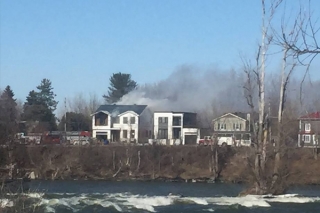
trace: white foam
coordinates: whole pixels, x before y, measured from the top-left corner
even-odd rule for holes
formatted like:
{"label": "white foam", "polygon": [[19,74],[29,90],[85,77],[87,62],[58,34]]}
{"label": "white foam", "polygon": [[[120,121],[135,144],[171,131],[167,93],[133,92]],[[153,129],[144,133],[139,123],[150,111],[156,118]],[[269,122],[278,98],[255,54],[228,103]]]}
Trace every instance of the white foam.
{"label": "white foam", "polygon": [[183,198],[179,199],[180,198],[176,199],[179,200],[189,201],[196,204],[201,205],[208,205],[208,203],[207,199],[195,197],[184,197],[186,198]]}
{"label": "white foam", "polygon": [[[241,197],[228,197],[224,196],[220,197],[184,197],[172,195],[166,196],[151,196],[135,194],[125,193],[84,194],[71,196],[72,197],[64,197],[51,199],[44,199],[43,194],[31,193],[28,197],[39,199],[39,203],[36,205],[45,206],[47,212],[54,212],[55,206],[64,206],[71,209],[75,212],[81,210],[84,206],[99,205],[105,208],[111,207],[120,212],[127,212],[131,209],[139,209],[151,212],[156,212],[156,207],[173,205],[178,203],[179,205],[188,204],[193,204],[206,206],[209,205],[217,205],[224,206],[239,205],[250,208],[253,207],[270,207],[272,203],[278,202],[281,203],[307,203],[320,201],[320,198],[314,197],[302,197],[296,194],[288,194],[276,196],[268,195],[261,196],[255,195],[249,195]],[[0,206],[5,201],[0,200]],[[213,211],[213,209],[209,209],[205,211]]]}
{"label": "white foam", "polygon": [[46,206],[45,211],[47,213],[55,213],[55,209],[49,206]]}
{"label": "white foam", "polygon": [[140,197],[138,196],[134,196],[136,197],[131,197],[127,198],[127,202],[125,203],[124,204],[133,206],[138,209],[143,209],[151,212],[155,212],[154,207],[161,206],[167,206],[172,204],[173,202],[173,198],[168,196],[154,196],[150,197],[144,196]]}
{"label": "white foam", "polygon": [[0,208],[13,207],[13,201],[12,201],[8,199],[0,199]]}
{"label": "white foam", "polygon": [[283,203],[306,203],[319,202],[320,200],[320,198],[318,197],[302,197],[297,194],[286,194],[284,195],[272,196],[264,198],[266,201],[272,203],[272,202]]}
{"label": "white foam", "polygon": [[266,201],[255,196],[246,196],[242,197],[223,197],[207,198],[203,198],[206,199],[208,203],[213,204],[226,206],[233,205],[239,205],[247,207],[270,207],[270,204],[266,202]]}

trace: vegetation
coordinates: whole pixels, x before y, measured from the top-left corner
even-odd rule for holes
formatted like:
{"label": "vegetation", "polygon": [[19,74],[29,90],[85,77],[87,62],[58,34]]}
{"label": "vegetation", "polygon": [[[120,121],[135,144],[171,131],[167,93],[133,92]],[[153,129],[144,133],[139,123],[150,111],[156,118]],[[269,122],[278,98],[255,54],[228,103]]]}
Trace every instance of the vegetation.
{"label": "vegetation", "polygon": [[[261,27],[262,40],[257,53],[255,66],[251,66],[250,63],[245,63],[244,70],[246,77],[246,82],[244,86],[246,99],[252,113],[252,123],[254,124],[252,141],[254,146],[247,160],[253,176],[252,186],[244,193],[255,194],[281,194],[285,192],[287,188],[288,166],[288,148],[286,141],[290,140],[287,134],[289,130],[285,128],[284,121],[287,111],[287,106],[286,101],[288,85],[292,74],[298,64],[307,66],[306,73],[308,72],[310,64],[319,52],[319,47],[317,44],[316,35],[318,31],[314,29],[310,13],[306,16],[300,12],[291,29],[287,29],[282,22],[280,33],[272,27],[272,21],[275,14],[283,2],[282,0],[268,1],[268,6],[264,0],[261,0],[262,4],[262,29]],[[266,89],[265,85],[266,59],[270,44],[275,44],[282,54],[282,67],[280,71],[280,83],[278,87],[279,97],[277,101],[278,105],[277,117],[277,136],[272,144],[270,134],[271,116],[266,107],[265,93]],[[301,63],[300,56],[306,54],[311,58],[308,62]],[[257,109],[259,116],[254,116]],[[258,92],[254,92],[256,87]],[[304,10],[302,7],[300,11]],[[310,40],[312,44],[309,44]]]}
{"label": "vegetation", "polygon": [[12,141],[17,130],[17,106],[16,99],[14,99],[14,94],[10,87],[11,86],[7,86],[0,96],[0,142],[2,143],[6,143]]}
{"label": "vegetation", "polygon": [[123,96],[127,94],[133,90],[137,87],[137,83],[133,80],[132,81],[131,76],[132,75],[119,72],[120,73],[114,73],[110,78],[110,84],[109,88],[108,95],[104,95],[105,101],[110,104],[118,102]]}
{"label": "vegetation", "polygon": [[67,120],[66,118],[65,120],[65,116],[63,116],[58,126],[58,130],[63,131],[64,131],[64,127],[65,121],[67,125],[66,128],[67,131],[90,131],[91,129],[91,121],[92,123],[90,116],[86,116],[85,114],[72,112],[67,112],[66,115]]}
{"label": "vegetation", "polygon": [[24,111],[22,115],[22,119],[26,121],[31,121],[37,124],[31,129],[36,130],[48,131],[53,131],[57,129],[56,118],[54,112],[56,109],[58,103],[55,99],[55,95],[53,91],[52,82],[48,79],[43,79],[40,84],[37,88],[38,91],[33,90],[29,92],[29,93],[24,104]]}

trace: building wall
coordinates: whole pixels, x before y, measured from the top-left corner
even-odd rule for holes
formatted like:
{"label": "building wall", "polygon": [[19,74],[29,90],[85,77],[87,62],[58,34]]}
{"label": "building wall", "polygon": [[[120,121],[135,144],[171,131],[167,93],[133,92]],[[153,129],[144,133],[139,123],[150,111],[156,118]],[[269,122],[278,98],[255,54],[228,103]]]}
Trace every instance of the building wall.
{"label": "building wall", "polygon": [[[152,121],[153,120],[152,113],[147,109],[142,112],[140,116],[134,112],[130,111],[117,115],[119,118],[119,122],[115,123],[113,119],[108,114],[108,120],[107,125],[96,125],[95,119],[98,117],[92,115],[92,138],[96,138],[98,132],[105,132],[107,135],[107,137],[110,141],[111,137],[112,131],[120,131],[120,141],[130,141],[130,138],[136,140],[134,141],[139,142],[139,135],[146,138],[144,139],[147,141],[147,137],[152,138],[152,132],[153,128]],[[131,118],[135,118],[134,123],[131,122]],[[124,118],[127,118],[127,123],[124,122]],[[147,135],[142,133],[149,133]],[[133,136],[131,134],[133,130]],[[123,135],[126,134],[126,137]]]}
{"label": "building wall", "polygon": [[[119,122],[118,124],[114,123],[113,125],[113,129],[118,130],[120,130],[120,140],[123,141],[129,141],[130,138],[135,139],[136,143],[138,140],[139,121],[139,117],[136,113],[129,111],[117,116],[119,116]],[[124,122],[124,118],[127,118],[127,123]],[[130,120],[132,119],[130,118],[134,118],[134,122]],[[131,130],[132,131],[134,132],[132,136],[131,134]],[[125,132],[127,132],[126,137],[124,135]]]}
{"label": "building wall", "polygon": [[179,126],[174,126],[175,127],[182,127],[183,121],[183,114],[181,113],[177,113],[173,114],[172,112],[155,112],[154,115],[154,137],[155,139],[159,139],[158,135],[159,131],[159,129],[166,128],[164,124],[159,123],[159,118],[166,118],[168,119],[167,126],[166,124],[168,131],[168,137],[165,139],[172,139],[173,137],[173,133],[172,128],[173,130],[173,116],[181,116],[181,125]]}
{"label": "building wall", "polygon": [[92,137],[95,138],[97,137],[97,132],[105,132],[108,136],[109,137],[110,137],[111,131],[110,132],[111,117],[108,115],[110,114],[104,113],[109,116],[107,116],[108,121],[107,123],[106,121],[107,125],[99,125],[99,124],[98,122],[96,126],[96,118],[98,118],[99,114],[103,112],[101,112],[97,114],[92,116]]}
{"label": "building wall", "polygon": [[[184,113],[161,112],[155,112],[153,121],[154,127],[154,138],[162,144],[172,145],[177,144],[185,144],[185,136],[188,135],[193,135],[197,138],[194,142],[195,145],[200,138],[200,130],[197,128],[185,128],[183,127],[184,123]],[[168,133],[166,138],[160,138],[158,132],[165,128],[167,128]],[[174,135],[173,128],[179,128],[181,129],[180,133],[179,138],[174,138]],[[180,125],[173,125],[173,118],[175,117],[181,117],[181,121]],[[160,123],[159,122],[160,117],[161,118],[167,118],[167,122],[166,124]],[[194,124],[191,126],[195,126]]]}
{"label": "building wall", "polygon": [[[319,147],[320,133],[320,120],[300,120],[299,123],[298,145],[300,147]],[[310,125],[310,129],[306,127]]]}
{"label": "building wall", "polygon": [[[214,131],[248,131],[249,127],[248,129],[247,121],[234,116],[230,116],[225,116],[213,121]],[[241,124],[241,129],[236,129],[235,130],[234,125],[238,125],[240,127]],[[221,126],[225,126],[224,127],[222,130]]]}

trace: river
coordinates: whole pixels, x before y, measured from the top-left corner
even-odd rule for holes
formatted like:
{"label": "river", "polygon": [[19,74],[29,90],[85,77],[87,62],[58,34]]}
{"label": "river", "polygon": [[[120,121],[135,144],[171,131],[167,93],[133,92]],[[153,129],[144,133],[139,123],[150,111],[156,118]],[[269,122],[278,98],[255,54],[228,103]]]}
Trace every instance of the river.
{"label": "river", "polygon": [[236,197],[244,189],[244,185],[213,183],[192,183],[148,182],[115,182],[93,181],[32,181],[31,186],[31,192],[25,195],[34,202],[37,207],[37,212],[76,213],[98,213],[121,212],[163,212],[188,213],[194,212],[253,213],[316,213],[320,212],[320,186],[312,186],[294,187],[290,189],[286,195],[278,196],[254,196]]}

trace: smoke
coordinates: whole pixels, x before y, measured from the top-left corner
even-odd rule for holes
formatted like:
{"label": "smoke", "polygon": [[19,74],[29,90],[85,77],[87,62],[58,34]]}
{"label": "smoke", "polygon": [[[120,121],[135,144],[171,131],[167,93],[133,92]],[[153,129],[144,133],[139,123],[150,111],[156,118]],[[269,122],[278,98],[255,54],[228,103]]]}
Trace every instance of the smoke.
{"label": "smoke", "polygon": [[167,110],[170,111],[183,111],[196,112],[213,107],[222,112],[247,109],[247,105],[243,96],[243,88],[242,90],[243,80],[240,74],[232,70],[228,71],[224,71],[212,68],[206,70],[191,66],[182,66],[175,71],[166,79],[154,84],[148,84],[144,85],[124,96],[117,104],[143,104],[148,105],[149,108],[155,111]]}
{"label": "smoke", "polygon": [[111,117],[116,117],[120,114],[119,110],[113,110],[111,113]]}

